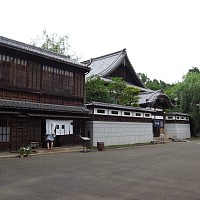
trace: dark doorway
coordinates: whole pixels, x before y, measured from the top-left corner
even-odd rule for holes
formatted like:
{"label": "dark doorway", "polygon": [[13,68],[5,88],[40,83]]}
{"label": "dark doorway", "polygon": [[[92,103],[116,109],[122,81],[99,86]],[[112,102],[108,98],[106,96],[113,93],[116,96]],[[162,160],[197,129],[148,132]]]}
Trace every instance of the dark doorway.
{"label": "dark doorway", "polygon": [[153,131],[154,137],[159,137],[160,135],[160,134],[161,120],[153,120]]}

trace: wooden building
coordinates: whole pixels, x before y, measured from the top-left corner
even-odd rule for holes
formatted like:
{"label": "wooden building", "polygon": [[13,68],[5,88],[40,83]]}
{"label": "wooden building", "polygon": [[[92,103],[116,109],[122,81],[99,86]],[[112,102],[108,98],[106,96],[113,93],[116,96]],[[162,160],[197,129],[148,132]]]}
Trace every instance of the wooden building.
{"label": "wooden building", "polygon": [[89,68],[85,64],[70,60],[65,56],[58,54],[30,45],[0,36],[0,151],[16,151],[20,146],[27,145],[32,141],[38,141],[42,147],[44,146],[47,127],[47,120],[50,120],[55,123],[58,121],[66,124],[67,128],[61,123],[61,127],[57,126],[58,131],[56,138],[56,146],[67,145],[75,145],[81,143],[79,135],[83,134],[85,129],[85,121],[88,117],[90,111],[84,106],[85,82],[85,73],[89,72]]}

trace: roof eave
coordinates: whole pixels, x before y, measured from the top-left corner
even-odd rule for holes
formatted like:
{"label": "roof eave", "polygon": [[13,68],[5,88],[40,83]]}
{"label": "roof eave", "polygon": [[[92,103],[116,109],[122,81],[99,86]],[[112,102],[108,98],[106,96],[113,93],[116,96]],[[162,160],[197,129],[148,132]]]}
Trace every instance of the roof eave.
{"label": "roof eave", "polygon": [[0,46],[5,47],[10,49],[19,51],[25,53],[26,53],[37,56],[43,58],[44,58],[58,62],[65,64],[67,64],[80,68],[85,70],[85,72],[89,72],[90,70],[87,65],[83,66],[81,66],[85,64],[80,63],[82,64],[78,64],[77,62],[77,64],[70,62],[65,61],[58,59],[50,57],[52,56],[48,56],[41,54],[40,54],[36,52],[34,52],[28,49],[26,50],[22,48],[17,47],[10,45],[2,43],[0,43]]}

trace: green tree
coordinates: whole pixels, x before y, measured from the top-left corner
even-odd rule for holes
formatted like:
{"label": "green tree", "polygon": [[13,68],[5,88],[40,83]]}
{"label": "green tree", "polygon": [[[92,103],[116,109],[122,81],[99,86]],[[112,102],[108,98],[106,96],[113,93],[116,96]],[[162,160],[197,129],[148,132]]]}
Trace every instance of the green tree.
{"label": "green tree", "polygon": [[152,82],[151,80],[149,81],[145,84],[147,88],[154,90],[156,90],[163,89],[158,80],[156,79],[155,78]]}
{"label": "green tree", "polygon": [[39,34],[36,39],[32,39],[31,42],[32,45],[37,46],[50,51],[64,55],[65,55],[70,59],[79,60],[80,58],[74,53],[76,52],[71,53],[71,47],[69,44],[69,39],[68,35],[60,36],[55,33],[51,34],[48,34],[46,30],[47,29],[44,29],[42,35],[43,36],[39,36]]}
{"label": "green tree", "polygon": [[145,84],[151,80],[147,77],[147,75],[143,73],[142,73],[137,73],[137,75],[143,84]]}
{"label": "green tree", "polygon": [[109,94],[108,89],[106,86],[106,82],[104,80],[100,79],[101,78],[97,76],[94,76],[87,78],[86,83],[86,102],[96,101],[100,102],[104,102],[107,103],[111,101],[110,98]]}
{"label": "green tree", "polygon": [[200,70],[196,67],[191,68],[193,69],[189,69],[189,72],[193,72],[200,73]]}
{"label": "green tree", "polygon": [[176,94],[180,102],[180,111],[186,113],[190,114],[192,122],[192,134],[194,135],[198,135],[196,134],[200,133],[200,107],[198,106],[197,106],[200,102],[200,73],[198,72],[190,72],[190,71],[183,77],[183,81],[177,84],[176,91],[175,95]]}
{"label": "green tree", "polygon": [[115,103],[117,104],[120,103],[120,99],[122,99],[124,93],[125,87],[126,89],[126,84],[122,79],[122,78],[117,77],[113,77],[111,80],[113,81],[109,82],[108,87],[108,89],[110,93],[110,95],[114,102]]}
{"label": "green tree", "polygon": [[137,75],[143,84],[148,88],[154,90],[158,90],[163,89],[161,90],[166,90],[172,87],[173,87],[174,84],[170,85],[172,84],[165,83],[165,82],[161,80],[153,79],[153,81],[150,79],[149,79],[147,75],[143,73],[138,73]]}
{"label": "green tree", "polygon": [[133,87],[128,87],[124,81],[120,78],[116,77],[111,80],[110,82],[106,82],[99,77],[97,76],[92,76],[94,77],[89,77],[86,82],[86,101],[89,102],[94,101],[98,101],[108,103],[112,103],[125,105],[134,106],[138,106],[138,98],[139,90]]}
{"label": "green tree", "polygon": [[139,98],[139,96],[138,96],[140,91],[139,89],[132,87],[128,86],[124,89],[123,94],[119,100],[119,103],[123,105],[130,106],[138,107],[139,106],[138,102]]}

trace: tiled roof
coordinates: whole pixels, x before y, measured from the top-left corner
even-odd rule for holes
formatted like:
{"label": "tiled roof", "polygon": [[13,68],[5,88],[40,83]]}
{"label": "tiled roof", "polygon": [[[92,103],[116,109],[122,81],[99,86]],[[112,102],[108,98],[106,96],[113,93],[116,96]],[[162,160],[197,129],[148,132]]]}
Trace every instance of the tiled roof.
{"label": "tiled roof", "polygon": [[89,68],[84,64],[68,58],[67,56],[52,52],[52,51],[47,50],[27,44],[24,43],[0,36],[0,46],[3,46],[22,51],[32,54],[42,57],[43,57],[55,60],[59,62],[60,62],[73,65],[78,67],[85,68],[88,72],[89,70]]}
{"label": "tiled roof", "polygon": [[100,102],[92,102],[85,105],[89,108],[90,106],[97,107],[108,108],[126,110],[131,110],[142,111],[151,112],[155,112],[154,110],[147,108],[136,107],[130,106],[126,106],[117,104],[113,104]]}
{"label": "tiled roof", "polygon": [[139,89],[140,90],[139,101],[139,105],[147,105],[146,99],[147,100],[148,98],[148,105],[149,105],[153,106],[156,102],[157,100],[161,98],[165,100],[169,108],[174,106],[173,105],[167,95],[166,95],[160,90],[154,91],[145,87],[138,77],[134,69],[131,64],[127,55],[126,49],[123,49],[123,50],[110,54],[95,58],[93,58],[82,63],[88,64],[88,65],[91,69],[91,71],[85,76],[88,77],[94,75],[98,76],[103,80],[108,82],[111,81],[109,74],[115,70],[122,62],[129,62],[128,66],[130,66],[130,73],[132,73],[132,77],[135,81],[135,83],[134,84],[126,82],[127,86],[131,86]]}
{"label": "tiled roof", "polygon": [[140,105],[145,104],[149,104],[153,106],[153,105],[156,101],[156,100],[160,98],[164,98],[169,104],[169,107],[173,107],[173,105],[171,101],[167,95],[162,92],[162,90],[156,90],[158,91],[153,91],[141,93],[139,96],[139,103]]}
{"label": "tiled roof", "polygon": [[102,77],[108,73],[120,64],[123,60],[126,54],[125,48],[124,50],[120,51],[114,53],[99,57],[95,58],[93,58],[90,60],[85,61],[82,63],[89,63],[89,68],[90,66],[91,70],[86,76],[87,77],[93,76],[94,75]]}
{"label": "tiled roof", "polygon": [[86,119],[90,118],[90,116],[84,116],[80,115],[82,116],[78,115],[79,116],[73,115],[64,115],[56,114],[58,115],[53,114],[55,115],[44,113],[46,114],[37,114],[39,113],[35,114],[36,113],[32,114],[34,113],[29,113],[26,115],[33,117],[37,117],[52,118],[63,118],[67,119],[76,118],[81,118],[79,117]]}
{"label": "tiled roof", "polygon": [[86,107],[70,106],[61,105],[49,104],[38,103],[28,102],[20,101],[6,100],[0,99],[0,108],[12,108],[24,110],[28,110],[43,111],[50,111],[59,112],[76,113],[89,113],[89,111]]}
{"label": "tiled roof", "polygon": [[124,50],[119,51],[109,54],[99,57],[88,60],[83,62],[84,64],[88,64],[88,66],[91,70],[90,71],[86,76],[86,78],[89,77],[94,76],[98,76],[101,78],[105,78],[110,79],[109,76],[109,75],[117,69],[122,63],[125,64],[126,64],[130,71],[126,72],[131,74],[134,83],[139,87],[144,88],[146,88],[142,82],[141,82],[136,73],[127,55],[126,49],[122,49]]}
{"label": "tiled roof", "polygon": [[177,115],[182,116],[191,116],[189,114],[178,112],[168,112],[167,111],[166,116],[173,116]]}

